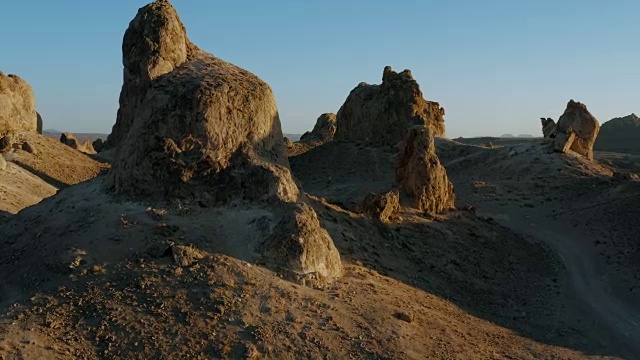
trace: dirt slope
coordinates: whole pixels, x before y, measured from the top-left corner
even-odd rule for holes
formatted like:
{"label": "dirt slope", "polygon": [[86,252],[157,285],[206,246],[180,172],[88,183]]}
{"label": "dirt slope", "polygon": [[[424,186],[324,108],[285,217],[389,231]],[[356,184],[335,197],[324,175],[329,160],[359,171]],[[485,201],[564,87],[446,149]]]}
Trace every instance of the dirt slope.
{"label": "dirt slope", "polygon": [[54,195],[57,191],[56,188],[30,172],[11,162],[9,162],[5,171],[0,176],[0,212],[5,212],[10,214],[14,214],[25,208],[33,205],[39,202],[44,198]]}
{"label": "dirt slope", "polygon": [[20,133],[15,140],[20,143],[27,142],[36,150],[32,153],[19,149],[14,149],[1,155],[8,161],[8,169],[0,177],[0,211],[7,213],[14,214],[27,207],[35,204],[46,198],[55,194],[59,189],[91,179],[107,169],[109,165],[96,160],[51,138],[34,133]]}
{"label": "dirt slope", "polygon": [[[0,231],[6,251],[0,258],[0,273],[4,275],[2,302],[6,306],[0,352],[7,357],[47,356],[53,358],[212,358],[222,357],[321,358],[327,353],[339,358],[402,358],[447,357],[582,358],[582,353],[616,355],[602,349],[613,349],[612,340],[596,332],[587,317],[576,323],[577,315],[563,296],[563,272],[557,259],[546,250],[493,223],[459,211],[433,222],[408,212],[388,227],[320,200],[311,200],[348,265],[346,276],[328,289],[314,290],[285,282],[260,266],[217,254],[230,234],[210,231],[233,218],[207,209],[183,207],[159,207],[127,202],[103,192],[100,178],[68,189],[11,219]],[[171,242],[192,244],[208,255],[196,265],[178,267],[165,249]],[[55,213],[56,224],[42,222]]]}
{"label": "dirt slope", "polygon": [[477,205],[478,213],[497,219],[499,223],[535,240],[549,245],[562,258],[568,273],[569,284],[575,293],[575,301],[583,306],[586,312],[592,313],[610,332],[627,344],[636,357],[640,356],[640,350],[637,346],[640,332],[640,316],[638,282],[640,250],[634,218],[640,214],[637,196],[640,185],[639,181],[620,181],[612,179],[612,168],[584,158],[576,154],[560,155],[550,153],[549,143],[540,140],[494,149],[465,145],[443,139],[438,143],[441,157],[454,182],[460,200]]}
{"label": "dirt slope", "polygon": [[[0,354],[6,358],[113,359],[183,358],[326,358],[377,358],[400,359],[445,358],[637,358],[634,297],[624,297],[613,284],[630,276],[608,265],[599,250],[567,214],[585,207],[577,201],[584,192],[597,191],[600,198],[634,200],[635,182],[612,183],[610,169],[572,155],[548,154],[544,143],[534,141],[494,150],[438,139],[438,153],[456,188],[459,204],[474,203],[479,212],[456,211],[428,220],[407,208],[385,225],[315,195],[335,196],[340,204],[368,189],[387,185],[394,149],[375,151],[366,147],[333,148],[327,144],[307,152],[308,156],[334,155],[329,165],[307,166],[292,159],[294,172],[309,185],[310,201],[340,251],[347,274],[326,289],[313,289],[286,282],[257,263],[242,261],[249,249],[239,245],[262,227],[262,221],[250,221],[269,214],[246,213],[242,205],[224,210],[185,203],[166,204],[130,202],[105,192],[102,177],[62,190],[59,194],[10,218],[0,229],[0,273],[3,277],[0,305]],[[191,245],[193,253],[205,256],[184,267],[171,247],[176,244]],[[328,174],[347,184],[326,182]],[[630,258],[619,258],[621,268],[629,265]],[[613,249],[629,245],[618,241]]]}

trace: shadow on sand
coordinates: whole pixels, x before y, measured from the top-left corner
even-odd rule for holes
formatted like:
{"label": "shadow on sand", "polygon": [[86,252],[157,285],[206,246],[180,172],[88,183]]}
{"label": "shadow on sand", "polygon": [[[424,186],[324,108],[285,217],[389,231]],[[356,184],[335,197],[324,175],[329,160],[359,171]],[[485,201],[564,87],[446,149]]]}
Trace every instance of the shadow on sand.
{"label": "shadow on sand", "polygon": [[[451,212],[446,220],[405,222],[394,224],[383,224],[375,220],[355,216],[314,200],[314,206],[321,217],[321,223],[330,233],[344,260],[361,262],[364,266],[453,303],[470,314],[515,331],[520,335],[540,343],[577,350],[592,355],[617,356],[629,356],[626,349],[600,324],[586,317],[584,312],[567,299],[566,275],[561,261],[554,253],[493,222],[465,212]],[[353,229],[352,233],[344,233],[345,228]],[[337,225],[347,223],[348,227]]]}

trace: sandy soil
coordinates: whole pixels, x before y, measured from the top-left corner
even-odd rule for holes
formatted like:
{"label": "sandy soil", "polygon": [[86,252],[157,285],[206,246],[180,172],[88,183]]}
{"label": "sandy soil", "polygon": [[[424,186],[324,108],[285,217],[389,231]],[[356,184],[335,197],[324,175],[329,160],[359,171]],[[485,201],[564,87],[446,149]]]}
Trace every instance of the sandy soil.
{"label": "sandy soil", "polygon": [[43,199],[55,194],[59,189],[91,179],[108,169],[108,164],[94,159],[51,138],[34,133],[23,133],[18,135],[17,142],[27,141],[37,152],[31,153],[18,149],[1,154],[8,163],[7,171],[0,174],[0,212],[14,214],[27,207],[38,203]]}
{"label": "sandy soil", "polygon": [[[639,274],[640,244],[637,237],[638,229],[634,220],[640,213],[638,200],[640,184],[637,180],[614,180],[611,172],[617,169],[572,154],[564,155],[551,153],[545,140],[535,140],[495,149],[487,149],[476,146],[461,146],[447,140],[440,140],[438,148],[442,154],[460,200],[475,204],[480,214],[494,218],[501,224],[542,243],[549,245],[563,260],[576,303],[581,303],[586,312],[594,314],[609,331],[628,345],[635,357],[640,356],[640,307]],[[452,148],[465,155],[456,157]]]}

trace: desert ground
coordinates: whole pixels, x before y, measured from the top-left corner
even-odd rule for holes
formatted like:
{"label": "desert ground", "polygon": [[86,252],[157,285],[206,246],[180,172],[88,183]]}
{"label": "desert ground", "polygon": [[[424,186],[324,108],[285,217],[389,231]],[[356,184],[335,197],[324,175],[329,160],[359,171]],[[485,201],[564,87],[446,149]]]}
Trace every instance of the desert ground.
{"label": "desert ground", "polygon": [[[456,210],[429,220],[407,208],[386,224],[354,212],[352,200],[390,185],[394,150],[332,142],[290,159],[292,168],[338,248],[345,263],[345,276],[321,291],[290,283],[258,264],[242,261],[217,239],[242,234],[224,234],[217,222],[211,225],[207,210],[127,201],[109,196],[100,186],[104,176],[60,190],[69,194],[61,200],[57,195],[22,211],[18,222],[9,218],[3,226],[5,250],[0,269],[4,275],[2,302],[4,309],[0,350],[4,358],[322,358],[327,354],[347,358],[633,358],[638,355],[638,247],[634,220],[640,182],[612,178],[614,167],[572,155],[553,154],[543,139],[520,141],[491,149],[438,138],[437,151],[455,187],[459,206],[472,205],[476,210]],[[206,256],[185,268],[169,250],[174,242],[192,244]],[[317,158],[329,157],[339,151],[342,160],[315,167]],[[58,226],[42,220],[57,215]],[[27,227],[40,238],[22,235]],[[222,223],[230,217],[219,212]]]}
{"label": "desert ground", "polygon": [[542,136],[450,138],[445,133],[444,107],[425,99],[410,70],[397,72],[385,66],[380,84],[361,83],[351,90],[337,113],[321,114],[312,130],[302,135],[283,135],[274,94],[269,85],[252,73],[213,56],[190,42],[184,25],[169,0],[158,0],[138,10],[122,39],[124,75],[118,113],[111,134],[66,134],[45,130],[30,86],[17,76],[0,74],[0,102],[13,104],[0,113],[0,359],[640,359],[640,178],[640,159],[635,151],[612,151],[617,132],[640,124],[635,115],[612,120],[616,126],[602,124],[604,142],[596,142],[601,125],[584,104],[571,100],[558,120],[542,119]]}

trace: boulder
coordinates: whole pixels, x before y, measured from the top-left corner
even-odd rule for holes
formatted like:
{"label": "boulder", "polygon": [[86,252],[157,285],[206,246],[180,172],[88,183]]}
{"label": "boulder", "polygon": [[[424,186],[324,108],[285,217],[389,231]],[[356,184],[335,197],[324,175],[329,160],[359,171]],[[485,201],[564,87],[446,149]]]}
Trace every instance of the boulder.
{"label": "boulder", "polygon": [[431,133],[435,136],[445,136],[444,115],[444,110],[438,103],[425,100],[418,84],[414,79],[410,71],[405,69],[401,74],[394,71],[388,65],[384,70],[381,86],[362,83],[352,90],[337,114],[337,126],[335,137],[339,141],[360,142],[376,146],[395,145],[402,140],[406,130],[413,126],[423,126],[431,128]]}
{"label": "boulder", "polygon": [[29,84],[19,77],[11,74],[5,75],[0,71],[0,136],[12,132],[29,132],[37,130],[37,115],[35,109],[35,97],[32,89]]}
{"label": "boulder", "polygon": [[429,127],[417,126],[407,130],[404,140],[403,149],[399,157],[396,169],[396,181],[401,184],[403,189],[413,198],[415,207],[428,214],[435,215],[455,206],[455,198],[452,184],[449,180],[445,169],[441,164],[435,152],[434,138]]}
{"label": "boulder", "polygon": [[285,216],[277,225],[273,233],[261,247],[265,262],[281,270],[284,276],[293,281],[314,286],[322,286],[327,283],[327,279],[331,279],[342,274],[342,267],[339,254],[328,232],[321,227],[316,213],[309,205],[302,203],[290,204],[293,216]]}
{"label": "boulder", "polygon": [[320,116],[317,120],[315,126],[311,132],[307,132],[301,136],[300,141],[306,143],[316,146],[323,144],[332,140],[336,131],[336,115],[332,113],[325,113]]}
{"label": "boulder", "polygon": [[554,120],[550,118],[540,118],[541,120],[543,136],[545,138],[554,138],[555,136],[555,132],[556,124]]}
{"label": "boulder", "polygon": [[570,100],[565,111],[558,121],[556,128],[556,134],[553,145],[554,151],[559,152],[566,153],[569,149],[592,160],[593,158],[593,147],[599,132],[600,127],[597,119],[589,112],[584,104]]}
{"label": "boulder", "polygon": [[[140,9],[125,33],[123,51],[125,75],[117,121],[106,145],[117,144],[111,170],[105,181],[107,187],[130,198],[164,200],[194,203],[204,207],[224,206],[241,203],[245,207],[256,207],[275,213],[281,223],[261,248],[269,266],[311,281],[305,274],[312,274],[317,284],[336,278],[342,274],[340,258],[330,237],[320,225],[313,209],[304,203],[305,199],[291,175],[275,98],[269,85],[250,72],[215,57],[199,49],[188,40],[185,29],[175,10],[167,0],[159,0]],[[247,239],[247,249],[253,240]]]}
{"label": "boulder", "polygon": [[92,146],[96,153],[100,152],[105,149],[105,143],[100,137],[92,142]]}
{"label": "boulder", "polygon": [[396,189],[380,194],[370,192],[358,206],[358,210],[362,213],[382,221],[387,221],[400,210],[400,198],[399,193]]}
{"label": "boulder", "polygon": [[2,172],[7,169],[7,164],[3,156],[0,153],[0,172]]}
{"label": "boulder", "polygon": [[30,142],[26,141],[24,141],[20,146],[20,147],[22,150],[34,155],[38,155],[36,154],[38,153],[36,149]]}

